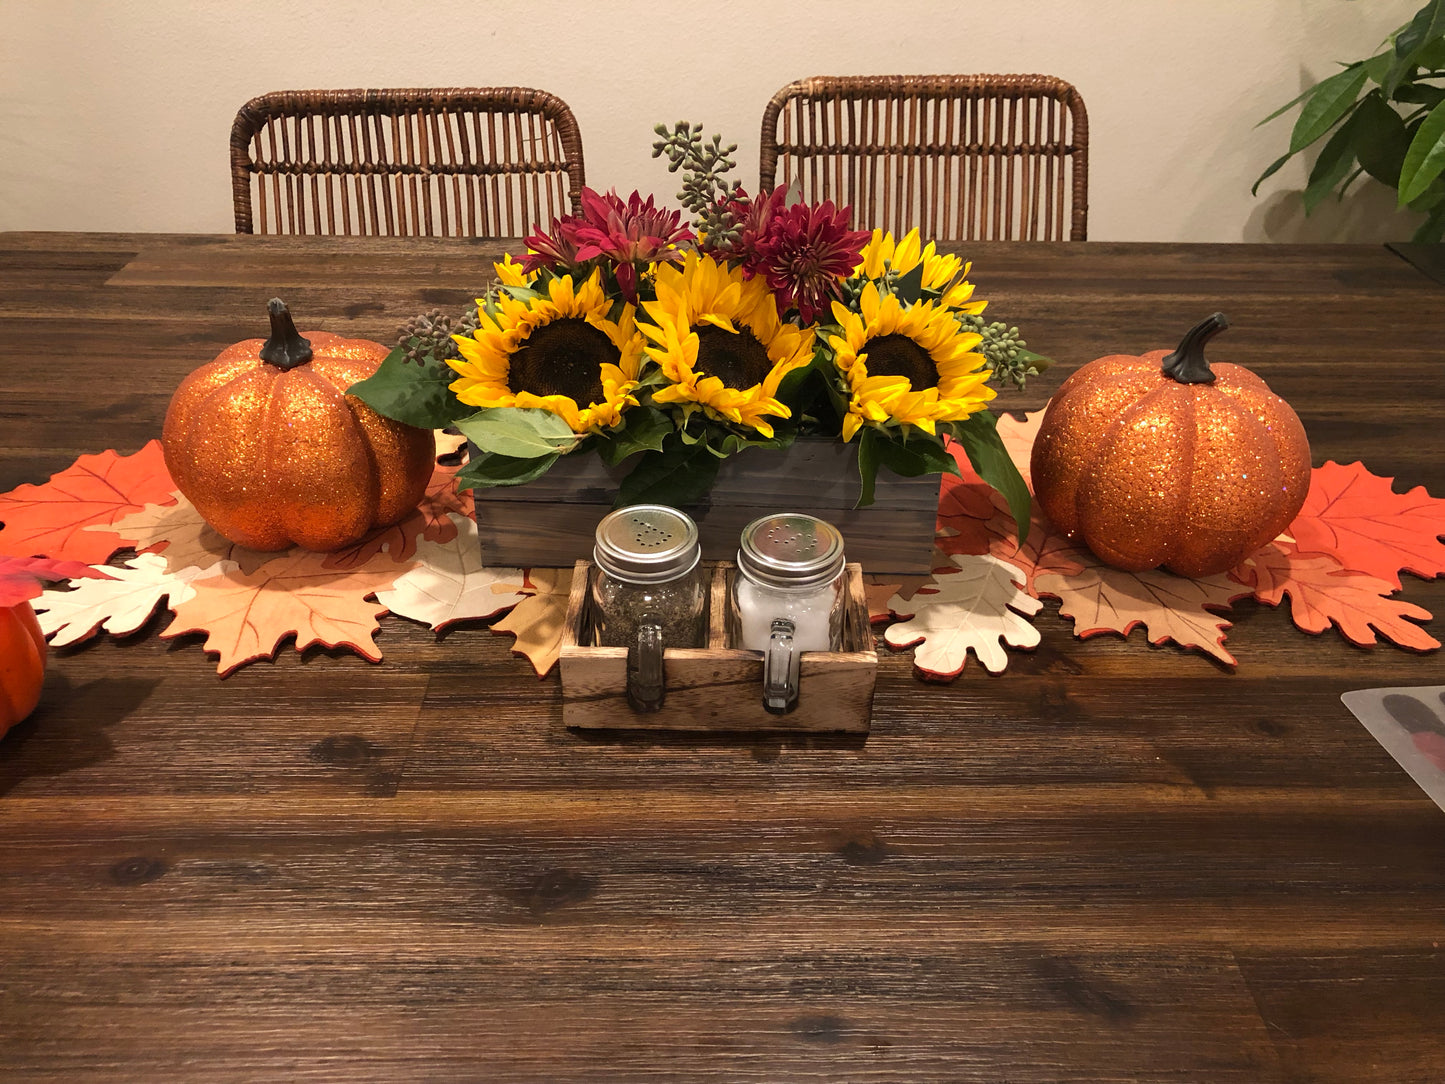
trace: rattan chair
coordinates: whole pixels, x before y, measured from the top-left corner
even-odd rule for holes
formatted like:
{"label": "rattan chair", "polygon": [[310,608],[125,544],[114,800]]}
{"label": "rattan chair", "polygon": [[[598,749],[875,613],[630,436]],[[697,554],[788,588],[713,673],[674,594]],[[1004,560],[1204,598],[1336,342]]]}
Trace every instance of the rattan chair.
{"label": "rattan chair", "polygon": [[775,94],[764,112],[761,140],[761,191],[799,181],[803,198],[852,205],[856,226],[902,232],[917,225],[926,236],[941,239],[1085,240],[1087,231],[1088,129],[1084,103],[1074,86],[1058,78],[1041,75],[961,75],[945,76],[816,77],[792,83]]}
{"label": "rattan chair", "polygon": [[584,174],[582,143],[576,120],[566,104],[547,92],[526,88],[274,91],[251,100],[238,111],[230,139],[236,232],[520,237],[560,213],[579,213]]}

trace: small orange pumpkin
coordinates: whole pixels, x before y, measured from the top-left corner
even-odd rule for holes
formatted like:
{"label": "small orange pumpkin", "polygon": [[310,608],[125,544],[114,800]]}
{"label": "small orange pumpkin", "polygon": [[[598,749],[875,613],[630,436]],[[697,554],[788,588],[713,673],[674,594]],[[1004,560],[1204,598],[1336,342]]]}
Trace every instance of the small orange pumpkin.
{"label": "small orange pumpkin", "polygon": [[48,646],[32,606],[27,600],[0,610],[0,736],[29,715],[38,704],[43,684]]}
{"label": "small orange pumpkin", "polygon": [[1311,460],[1307,436],[1295,412],[1248,369],[1227,363],[1210,367],[1203,346],[1229,324],[1218,312],[1188,332],[1175,352],[1099,358],[1067,378],[1048,406],[1032,451],[1031,470],[1036,498],[1048,519],[1069,538],[1080,539],[1107,564],[1133,572],[1161,566],[1189,578],[1230,570],[1279,534],[1298,514],[1309,488]]}
{"label": "small orange pumpkin", "polygon": [[316,551],[333,551],[358,540],[373,528],[397,523],[419,503],[432,473],[435,449],[432,433],[381,416],[346,390],[375,372],[388,352],[381,344],[316,331],[300,337],[285,304],[273,299],[269,304],[271,338],[246,340],[227,348],[214,361],[189,374],[174,394],[165,419],[162,442],[166,464],[177,486],[209,524],[227,539],[253,549],[273,552],[295,544]]}

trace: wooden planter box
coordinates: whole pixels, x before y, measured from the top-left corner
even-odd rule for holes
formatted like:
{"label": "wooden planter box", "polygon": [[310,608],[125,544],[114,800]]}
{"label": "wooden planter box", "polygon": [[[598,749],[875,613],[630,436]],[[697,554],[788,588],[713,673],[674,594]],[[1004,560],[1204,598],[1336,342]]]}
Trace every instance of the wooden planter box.
{"label": "wooden planter box", "polygon": [[[848,559],[860,563],[869,573],[928,574],[941,481],[938,474],[906,479],[880,469],[873,505],[855,510],[860,489],[856,444],[802,439],[783,451],[746,450],[722,462],[715,486],[704,503],[683,508],[699,525],[704,560],[733,560],[742,528],[764,514],[801,511],[828,521],[842,532]],[[612,509],[619,483],[633,464],[609,467],[596,455],[562,457],[543,477],[525,485],[475,490],[475,513],[484,560],[494,566],[565,567],[591,556],[596,524]]]}
{"label": "wooden planter box", "polygon": [[860,565],[849,563],[842,652],[802,652],[799,698],[795,710],[783,715],[769,714],[762,705],[763,653],[733,647],[728,596],[734,566],[724,561],[713,568],[708,605],[708,647],[664,650],[665,698],[661,711],[643,714],[633,711],[626,698],[626,647],[591,647],[590,582],[592,563],[576,562],[560,655],[564,723],[567,727],[732,732],[868,732],[877,665]]}

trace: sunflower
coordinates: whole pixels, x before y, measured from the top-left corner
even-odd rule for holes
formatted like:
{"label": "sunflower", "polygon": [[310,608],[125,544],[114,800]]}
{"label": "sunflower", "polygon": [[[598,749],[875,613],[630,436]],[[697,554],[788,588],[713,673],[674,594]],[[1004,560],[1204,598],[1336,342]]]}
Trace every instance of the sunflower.
{"label": "sunflower", "polygon": [[890,271],[896,276],[906,275],[921,263],[923,267],[922,286],[926,290],[939,292],[941,304],[967,314],[980,314],[988,304],[984,300],[970,301],[975,286],[965,278],[971,266],[955,255],[937,253],[933,240],[922,246],[919,231],[916,227],[897,242],[890,233],[875,228],[869,242],[864,247],[854,273],[872,280],[883,280]]}
{"label": "sunflower", "polygon": [[654,402],[681,404],[686,416],[701,408],[710,416],[752,428],[766,438],[774,434],[766,416],[789,418],[791,411],[776,398],[781,380],[790,372],[809,363],[812,353],[814,333],[780,321],[773,293],[762,278],[747,279],[741,269],[730,269],[710,257],[689,253],[682,267],[658,266],[656,280],[657,299],[642,305],[653,323],[638,325],[649,340],[644,350],[659,365],[669,384],[654,391]]}
{"label": "sunflower", "polygon": [[501,262],[494,263],[493,267],[498,280],[503,286],[530,287],[537,276],[537,272],[528,272],[521,263],[514,261],[510,253],[505,253]]}
{"label": "sunflower", "polygon": [[890,423],[910,424],[933,435],[936,422],[959,421],[980,409],[996,393],[985,384],[988,374],[981,355],[972,351],[982,339],[978,334],[962,331],[952,310],[937,302],[921,302],[905,308],[893,294],[882,294],[872,281],[862,291],[857,313],[836,302],[832,308],[841,333],[829,337],[838,370],[846,377],[851,399],[842,426],[842,438],[848,442],[864,423],[880,428]]}
{"label": "sunflower", "polygon": [[578,286],[569,275],[553,278],[547,285],[547,295],[524,301],[500,292],[494,313],[485,315],[472,336],[453,336],[462,357],[447,362],[460,376],[449,385],[461,403],[479,407],[528,407],[549,410],[563,418],[576,434],[618,425],[624,408],[638,402],[633,395],[641,363],[642,341],[636,329],[634,307],[625,304],[617,321],[609,318],[612,302],[603,291],[598,271]]}

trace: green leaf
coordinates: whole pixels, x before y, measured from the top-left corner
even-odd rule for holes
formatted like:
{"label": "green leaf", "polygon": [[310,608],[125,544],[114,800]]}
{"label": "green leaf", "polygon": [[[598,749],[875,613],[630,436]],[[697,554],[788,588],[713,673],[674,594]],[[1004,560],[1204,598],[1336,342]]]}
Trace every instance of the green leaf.
{"label": "green leaf", "polygon": [[421,366],[406,362],[402,350],[397,348],[391,351],[373,375],[352,385],[347,391],[384,416],[420,428],[442,428],[474,412],[476,408],[459,403],[448,387],[457,375],[447,366],[432,360]]}
{"label": "green leaf", "polygon": [[868,425],[861,430],[858,458],[861,486],[860,497],[855,507],[865,507],[873,502],[878,466],[886,466],[894,473],[907,478],[932,473],[959,475],[957,462],[944,446],[941,439],[916,432],[907,437],[904,430],[883,430]]}
{"label": "green leaf", "polygon": [[662,450],[664,439],[676,429],[669,415],[654,407],[639,406],[628,410],[624,416],[624,425],[619,429],[599,435],[597,446],[598,452],[606,463],[615,466],[630,456],[641,452]]}
{"label": "green leaf", "polygon": [[1267,179],[1279,170],[1296,152],[1290,150],[1274,161],[1256,180],[1251,189],[1251,195],[1257,195],[1259,186]]}
{"label": "green leaf", "polygon": [[1445,202],[1441,202],[1412,236],[1412,241],[1418,243],[1439,243],[1445,235]]}
{"label": "green leaf", "polygon": [[997,433],[997,420],[991,412],[981,409],[954,426],[954,432],[963,446],[976,473],[1005,498],[1021,538],[1029,531],[1031,503],[1028,487],[1019,473]]}
{"label": "green leaf", "polygon": [[[815,337],[814,355],[805,369],[810,376],[802,390],[823,388],[824,404],[831,407],[834,415],[840,419],[847,413],[851,396],[845,385],[845,377],[838,369],[835,362],[835,350],[828,344],[827,335],[840,331],[833,325],[824,325],[819,328]],[[818,400],[807,403],[782,399],[796,414],[809,411]],[[786,388],[788,379],[794,375],[790,373],[782,387]]]}
{"label": "green leaf", "polygon": [[529,459],[566,452],[578,442],[578,437],[561,417],[549,411],[534,408],[498,407],[482,409],[470,417],[457,422],[457,428],[484,452],[508,457]]}
{"label": "green leaf", "polygon": [[1445,199],[1445,179],[1437,178],[1422,194],[1416,197],[1408,205],[1410,210],[1422,213],[1430,212]]}
{"label": "green leaf", "polygon": [[1366,71],[1362,65],[1354,65],[1321,82],[1302,110],[1292,133],[1289,152],[1296,153],[1317,140],[1333,127],[1354,105],[1367,79]]}
{"label": "green leaf", "polygon": [[749,448],[758,448],[775,451],[784,449],[794,442],[797,428],[790,423],[778,422],[772,437],[748,436],[733,432],[724,433],[721,439],[714,447],[714,452],[724,458]]}
{"label": "green leaf", "polygon": [[667,385],[669,381],[662,369],[654,364],[649,364],[639,378],[638,385],[640,389],[649,389]]}
{"label": "green leaf", "polygon": [[614,507],[643,503],[657,503],[678,506],[696,504],[706,496],[715,481],[721,461],[702,443],[687,445],[678,440],[669,440],[663,451],[646,453],[634,469],[622,480]]}
{"label": "green leaf", "polygon": [[1388,77],[1394,58],[1393,48],[1389,48],[1377,54],[1363,63],[1369,79],[1377,84],[1383,84]]}
{"label": "green leaf", "polygon": [[[1281,106],[1257,123],[1256,127],[1262,126],[1282,115],[1301,101],[1317,92],[1324,83],[1317,83],[1303,91],[1293,99]],[[1345,69],[1349,70],[1358,65],[1352,64]]]}
{"label": "green leaf", "polygon": [[1416,132],[1406,153],[1399,177],[1399,205],[1404,206],[1424,192],[1445,168],[1445,101],[1433,109]]}
{"label": "green leaf", "polygon": [[1393,100],[1404,103],[1424,105],[1430,107],[1437,105],[1440,101],[1445,100],[1445,89],[1421,83],[1412,83],[1399,88],[1393,96]]}
{"label": "green leaf", "polygon": [[1445,7],[1440,0],[1432,0],[1419,10],[1409,23],[1398,31],[1394,40],[1395,59],[1387,76],[1382,85],[1387,96],[1394,96],[1399,86],[1416,81],[1418,68],[1423,64],[1429,65],[1440,53],[1439,40],[1445,29]]}
{"label": "green leaf", "polygon": [[516,301],[527,302],[539,299],[545,295],[530,287],[509,285],[498,285],[499,292],[505,292]]}
{"label": "green leaf", "polygon": [[478,451],[457,475],[457,488],[463,490],[518,485],[529,482],[545,474],[560,457],[560,453],[530,458],[516,458]]}
{"label": "green leaf", "polygon": [[1303,205],[1308,216],[1330,191],[1348,174],[1354,161],[1353,131],[1356,127],[1357,113],[1338,128],[1325,145],[1316,160],[1303,196]]}
{"label": "green leaf", "polygon": [[917,303],[922,295],[922,285],[924,265],[921,261],[897,280],[893,291],[903,304],[908,305]]}
{"label": "green leaf", "polygon": [[1017,347],[1017,354],[1018,358],[1030,364],[1038,373],[1042,373],[1054,364],[1053,359],[1022,347]]}
{"label": "green leaf", "polygon": [[1420,49],[1415,57],[1415,62],[1421,67],[1429,71],[1437,71],[1445,66],[1445,35],[1434,39]]}
{"label": "green leaf", "polygon": [[1399,184],[1401,168],[1410,143],[1410,137],[1403,120],[1378,91],[1373,91],[1362,99],[1354,115],[1341,130],[1349,129],[1354,145],[1355,156],[1370,175],[1391,188]]}
{"label": "green leaf", "polygon": [[1397,35],[1395,41],[1395,54],[1402,59],[1409,58],[1422,49],[1434,39],[1445,33],[1445,0],[1429,0]]}

